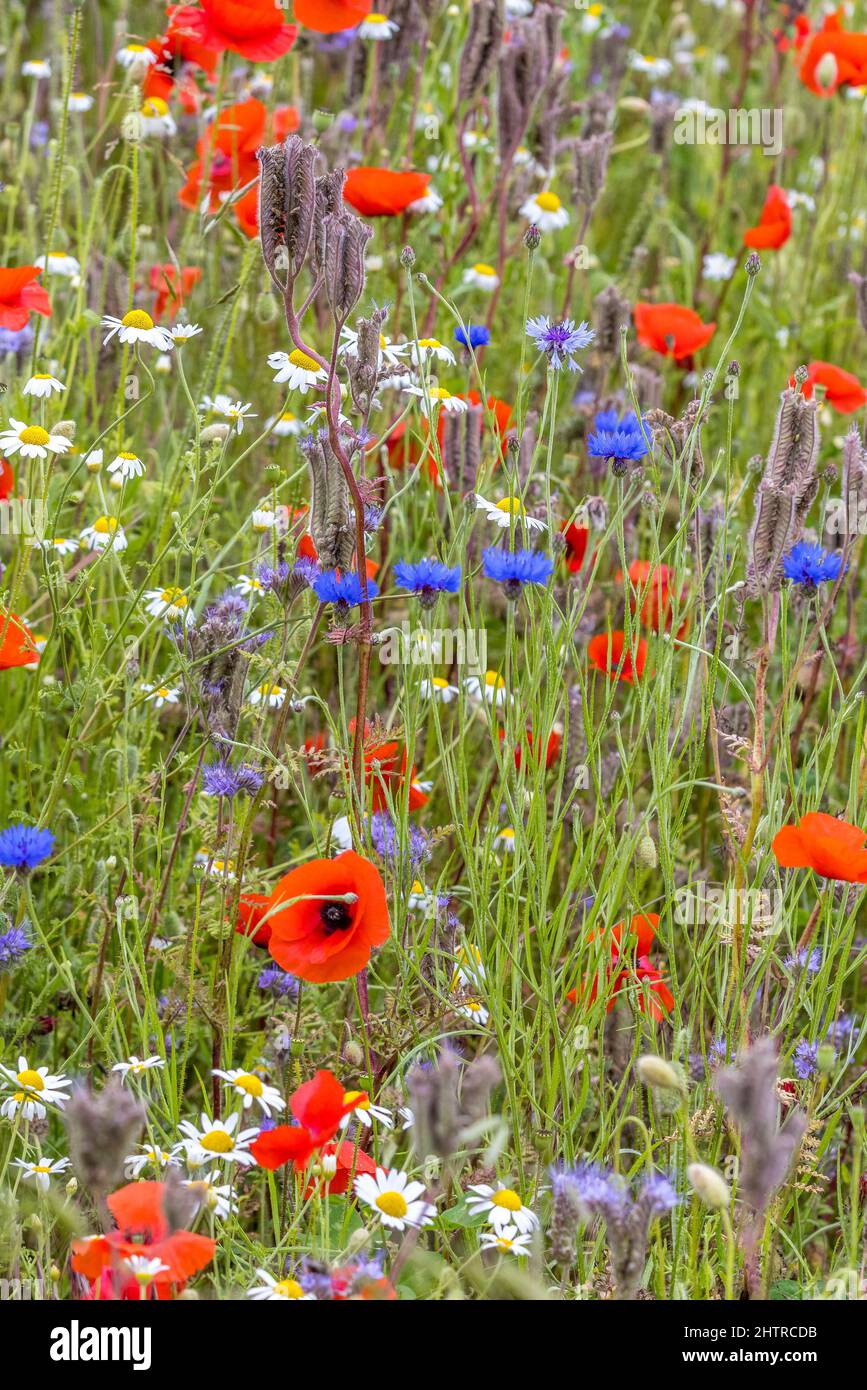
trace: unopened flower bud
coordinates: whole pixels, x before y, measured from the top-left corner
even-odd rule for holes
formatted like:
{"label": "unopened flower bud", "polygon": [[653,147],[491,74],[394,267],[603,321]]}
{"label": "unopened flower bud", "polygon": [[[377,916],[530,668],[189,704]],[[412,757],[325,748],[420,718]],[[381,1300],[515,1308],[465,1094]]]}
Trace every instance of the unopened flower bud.
{"label": "unopened flower bud", "polygon": [[722,1175],[713,1167],[700,1163],[692,1163],[687,1166],[687,1178],[695,1193],[704,1204],[713,1209],[722,1209],[730,1204],[731,1192]]}
{"label": "unopened flower bud", "polygon": [[200,437],[202,442],[207,443],[215,441],[224,442],[228,436],[231,428],[228,424],[217,422],[205,427],[202,431]]}
{"label": "unopened flower bud", "polygon": [[531,224],[528,228],[524,235],[524,243],[528,251],[535,252],[541,244],[542,234],[539,228],[535,224]]}
{"label": "unopened flower bud", "polygon": [[663,1058],[656,1055],[647,1054],[639,1058],[636,1065],[640,1078],[645,1085],[654,1089],[682,1091],[684,1087],[683,1078],[675,1068]]}
{"label": "unopened flower bud", "polygon": [[754,250],[749,256],[745,264],[745,270],[748,276],[752,278],[758,275],[761,269],[761,259]]}
{"label": "unopened flower bud", "polygon": [[410,269],[416,264],[416,258],[414,250],[411,246],[407,245],[401,250],[400,257],[400,263],[406,269]]}
{"label": "unopened flower bud", "polygon": [[658,856],[655,842],[649,834],[645,834],[638,843],[637,850],[637,856],[641,864],[648,869],[656,869],[658,862]]}

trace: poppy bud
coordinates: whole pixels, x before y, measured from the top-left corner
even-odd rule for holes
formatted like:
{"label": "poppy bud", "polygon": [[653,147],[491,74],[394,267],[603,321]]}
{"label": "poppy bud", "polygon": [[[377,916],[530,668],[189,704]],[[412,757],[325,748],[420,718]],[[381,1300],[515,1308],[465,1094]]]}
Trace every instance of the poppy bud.
{"label": "poppy bud", "polygon": [[731,1197],[730,1189],[721,1174],[713,1167],[700,1163],[692,1163],[687,1166],[687,1178],[696,1194],[704,1204],[713,1209],[722,1209],[729,1205]]}
{"label": "poppy bud", "polygon": [[817,85],[825,92],[835,91],[838,81],[839,72],[837,60],[834,54],[830,51],[825,53],[816,66],[814,75]]}
{"label": "poppy bud", "polygon": [[76,432],[76,423],[72,420],[63,420],[56,423],[52,428],[52,433],[58,435],[71,441],[74,441]]}
{"label": "poppy bud", "polygon": [[333,114],[327,110],[316,108],[313,113],[312,122],[315,130],[321,133],[327,131],[333,123],[334,119]]}
{"label": "poppy bud", "polygon": [[656,1055],[647,1054],[639,1058],[636,1065],[640,1078],[645,1085],[653,1089],[680,1091],[684,1091],[684,1083],[682,1075],[669,1063],[663,1058]]}
{"label": "poppy bud", "polygon": [[639,842],[637,849],[637,856],[641,864],[648,869],[656,869],[658,862],[658,856],[656,846],[652,837],[646,833]]}
{"label": "poppy bud", "polygon": [[230,425],[222,423],[215,423],[206,427],[202,430],[200,438],[203,443],[208,443],[216,441],[222,442],[226,440],[230,430]]}

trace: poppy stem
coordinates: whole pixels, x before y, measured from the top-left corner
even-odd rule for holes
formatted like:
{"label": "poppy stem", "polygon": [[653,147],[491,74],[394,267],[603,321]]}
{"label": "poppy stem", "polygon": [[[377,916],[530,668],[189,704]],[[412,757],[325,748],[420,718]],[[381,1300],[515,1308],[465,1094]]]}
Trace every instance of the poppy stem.
{"label": "poppy stem", "polygon": [[809,946],[817,925],[824,901],[826,890],[823,889],[820,893],[803,932],[797,943],[796,950],[796,955]]}

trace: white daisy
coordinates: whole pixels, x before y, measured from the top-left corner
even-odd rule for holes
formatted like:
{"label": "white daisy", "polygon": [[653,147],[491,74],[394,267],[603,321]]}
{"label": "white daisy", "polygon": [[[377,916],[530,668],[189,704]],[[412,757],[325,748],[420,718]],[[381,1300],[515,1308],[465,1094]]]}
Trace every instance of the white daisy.
{"label": "white daisy", "polygon": [[465,413],[468,409],[468,403],[458,396],[453,394],[444,388],[430,385],[427,389],[411,386],[404,388],[406,393],[420,398],[422,413],[426,416],[435,413],[437,409],[443,409],[448,414]]}
{"label": "white daisy", "polygon": [[133,452],[123,451],[116,456],[108,466],[108,474],[117,475],[122,481],[135,477],[143,476],[145,472],[145,465]]}
{"label": "white daisy", "polygon": [[67,1091],[71,1083],[66,1077],[49,1073],[47,1066],[36,1069],[29,1067],[26,1057],[22,1055],[18,1057],[18,1068],[15,1072],[0,1063],[0,1072],[7,1085],[12,1085],[13,1093],[3,1102],[0,1113],[11,1120],[19,1111],[23,1120],[42,1119],[46,1116],[46,1106],[55,1105],[61,1109],[69,1098]]}
{"label": "white daisy", "polygon": [[243,596],[248,596],[252,594],[259,595],[265,592],[262,583],[257,577],[245,574],[240,574],[234,586],[237,591]]}
{"label": "white daisy", "polygon": [[559,196],[549,190],[545,190],[526,201],[520,208],[520,214],[543,232],[551,232],[565,227],[569,221],[569,212],[563,207]]}
{"label": "white daisy", "polygon": [[459,695],[459,688],[450,684],[443,677],[433,677],[421,681],[420,690],[423,697],[433,699],[444,704],[448,704],[454,701]]}
{"label": "white daisy", "polygon": [[128,1179],[138,1178],[147,1168],[158,1172],[166,1168],[180,1166],[180,1159],[174,1151],[170,1152],[152,1145],[140,1145],[140,1151],[126,1156],[124,1169],[125,1175]]}
{"label": "white daisy", "polygon": [[[379,339],[380,357],[391,367],[399,368],[403,365],[401,359],[409,350],[411,344],[404,342],[396,343],[380,333]],[[357,346],[358,336],[357,332],[345,326],[341,332],[340,354],[351,356],[357,356]]]}
{"label": "white daisy", "polygon": [[185,1179],[182,1184],[191,1190],[197,1198],[201,1208],[213,1213],[216,1218],[223,1219],[238,1210],[238,1203],[232,1195],[232,1183],[216,1184],[209,1175],[200,1179]]}
{"label": "white daisy", "polygon": [[156,1054],[140,1060],[134,1053],[126,1060],[113,1065],[112,1072],[119,1073],[123,1079],[133,1076],[138,1077],[147,1071],[165,1067],[166,1061]]}
{"label": "white daisy", "polygon": [[362,38],[377,41],[389,40],[399,31],[400,26],[385,15],[378,12],[370,12],[361,23],[357,31],[358,35]]}
{"label": "white daisy", "polygon": [[83,529],[80,534],[80,540],[84,548],[94,551],[102,551],[108,549],[118,552],[125,550],[128,544],[124,529],[120,524],[117,518],[112,516],[101,516],[90,526]]}
{"label": "white daisy", "polygon": [[99,471],[102,465],[104,457],[104,453],[101,448],[97,448],[88,452],[84,459],[85,465],[88,471],[94,473]]}
{"label": "white daisy", "polygon": [[23,394],[38,398],[48,398],[54,392],[61,393],[65,388],[64,384],[49,374],[45,373],[39,373],[29,378],[23,389]]}
{"label": "white daisy", "polygon": [[81,113],[89,111],[94,106],[94,97],[88,93],[78,92],[72,92],[69,97],[68,108],[71,112]]}
{"label": "white daisy", "polygon": [[203,331],[199,325],[186,323],[177,323],[169,330],[173,341],[177,346],[181,346],[195,336],[199,334]]}
{"label": "white daisy", "polygon": [[46,79],[51,77],[51,66],[49,61],[44,59],[38,59],[36,60],[27,60],[21,64],[21,74],[39,79]]}
{"label": "white daisy", "polygon": [[417,879],[412,882],[407,900],[407,905],[410,910],[422,910],[432,912],[436,905],[436,897]]}
{"label": "white daisy", "polygon": [[297,1280],[287,1277],[277,1281],[264,1268],[257,1268],[257,1275],[263,1281],[262,1285],[251,1288],[246,1295],[250,1298],[259,1301],[315,1301],[315,1296],[309,1293],[305,1293],[301,1285]]}
{"label": "white daisy", "polygon": [[424,338],[409,344],[411,360],[414,367],[418,367],[432,358],[452,366],[455,362],[455,357],[451,349],[444,345],[439,340],[432,338]]}
{"label": "white daisy", "polygon": [[48,1192],[50,1185],[50,1176],[62,1173],[69,1167],[70,1162],[69,1158],[62,1158],[51,1162],[41,1159],[37,1161],[28,1161],[21,1159],[15,1159],[14,1164],[23,1170],[22,1177],[27,1181],[34,1181],[41,1192]]}
{"label": "white daisy", "polygon": [[514,828],[510,826],[503,826],[494,838],[494,843],[499,847],[501,851],[508,853],[514,853],[516,844],[516,838]]}
{"label": "white daisy", "polygon": [[213,413],[218,414],[233,422],[237,434],[242,434],[245,420],[257,417],[251,413],[251,403],[234,402],[228,395],[218,394],[215,398],[205,397],[202,403],[201,409]]}
{"label": "white daisy", "polygon": [[408,205],[407,211],[411,214],[419,215],[438,211],[443,205],[443,199],[433,187],[429,186],[424,196]]}
{"label": "white daisy", "polygon": [[126,69],[139,62],[143,62],[149,65],[155,64],[158,56],[149,48],[143,45],[131,43],[118,50],[117,61]]}
{"label": "white daisy", "polygon": [[331,828],[331,842],[339,851],[353,849],[353,839],[351,823],[347,816],[336,818]]}
{"label": "white daisy", "polygon": [[633,53],[629,54],[629,65],[633,72],[643,72],[646,77],[669,77],[671,73],[671,64],[667,58],[655,58],[649,53]]}
{"label": "white daisy", "polygon": [[291,411],[287,411],[278,416],[271,416],[266,422],[266,428],[270,430],[273,436],[278,437],[297,436],[301,434],[303,429],[302,422]]}
{"label": "white daisy", "polygon": [[185,1120],[180,1122],[179,1128],[184,1137],[181,1143],[188,1156],[200,1163],[226,1161],[246,1166],[255,1164],[255,1159],[248,1149],[250,1142],[259,1135],[259,1127],[246,1128],[236,1133],[240,1117],[237,1113],[230,1116],[224,1121],[210,1119],[206,1112],[201,1112],[199,1129],[191,1121]]}
{"label": "white daisy", "polygon": [[180,693],[176,688],[165,685],[155,685],[143,682],[140,687],[147,694],[147,703],[153,703],[158,710],[165,705],[179,703],[180,699]]}
{"label": "white daisy", "polygon": [[46,275],[58,275],[64,278],[75,278],[80,272],[80,263],[76,258],[64,252],[52,251],[46,256],[38,256],[32,264],[44,270]]}
{"label": "white daisy", "polygon": [[485,980],[485,970],[481,952],[478,947],[469,942],[465,942],[460,945],[457,953],[455,974],[452,987],[458,982],[478,988],[480,983]]}
{"label": "white daisy", "polygon": [[170,1267],[157,1257],[148,1257],[144,1255],[132,1255],[127,1257],[121,1262],[123,1268],[129,1273],[139,1286],[141,1295],[145,1297],[145,1291],[158,1274],[169,1271]]}
{"label": "white daisy", "polygon": [[480,1234],[480,1244],[482,1249],[496,1250],[500,1254],[511,1254],[517,1257],[529,1255],[533,1236],[529,1232],[519,1233],[517,1226],[510,1224],[496,1230],[484,1231]]}
{"label": "white daisy", "polygon": [[499,278],[494,267],[486,263],[479,262],[464,270],[462,278],[464,284],[492,293],[498,286],[500,282]]}
{"label": "white daisy", "polygon": [[435,1213],[435,1206],[420,1198],[425,1190],[423,1183],[416,1181],[410,1181],[407,1174],[398,1169],[386,1170],[378,1166],[375,1176],[363,1174],[356,1178],[354,1188],[357,1197],[366,1205],[376,1212],[383,1226],[402,1231],[408,1226],[418,1228],[429,1225]]}
{"label": "white daisy", "polygon": [[272,1110],[282,1111],[285,1107],[285,1102],[276,1088],[262,1081],[258,1075],[238,1069],[227,1071],[214,1069],[212,1074],[225,1080],[237,1095],[242,1097],[242,1108],[247,1110],[256,1102],[266,1116],[270,1118]]}
{"label": "white daisy", "polygon": [[256,533],[263,534],[273,529],[277,526],[279,518],[277,512],[269,507],[260,507],[253,512],[250,519],[252,528]]}
{"label": "white daisy", "polygon": [[373,1104],[366,1091],[349,1091],[344,1093],[343,1101],[345,1105],[353,1101],[355,1105],[352,1111],[345,1115],[340,1122],[340,1129],[346,1128],[351,1118],[355,1118],[366,1128],[371,1129],[374,1119],[388,1129],[392,1129],[394,1125],[394,1120],[390,1111],[383,1107]]}
{"label": "white daisy", "polygon": [[454,1012],[481,1026],[487,1025],[490,1018],[490,1013],[481,1000],[474,994],[461,993],[459,1002],[454,1005]]}
{"label": "white daisy", "polygon": [[173,340],[169,331],[156,325],[150,315],[142,309],[132,309],[121,318],[110,315],[103,316],[103,324],[110,330],[104,340],[104,346],[116,335],[121,343],[136,343],[141,342],[163,351],[169,351],[173,346]]}
{"label": "white daisy", "polygon": [[528,515],[520,499],[513,496],[504,497],[495,502],[490,501],[476,493],[474,497],[476,509],[482,512],[485,518],[504,530],[510,529],[514,520],[515,529],[520,523],[533,531],[542,531],[547,529],[546,523]]}
{"label": "white daisy", "polygon": [[281,708],[286,695],[286,689],[277,684],[266,682],[256,687],[248,696],[249,703],[254,706],[265,703],[271,708]]}
{"label": "white daisy", "polygon": [[34,458],[45,459],[49,453],[60,454],[67,452],[71,446],[70,441],[61,435],[52,435],[40,425],[29,425],[10,416],[8,429],[0,432],[0,452],[9,457],[20,451],[22,458]]}
{"label": "white daisy", "polygon": [[731,279],[737,264],[736,258],[720,253],[709,253],[704,256],[703,263],[703,272],[704,278],[710,281],[726,281]]}
{"label": "white daisy", "polygon": [[398,1114],[402,1122],[401,1129],[406,1131],[413,1127],[415,1120],[415,1116],[413,1110],[408,1106],[400,1106],[398,1109]]}
{"label": "white daisy", "polygon": [[327,380],[327,373],[317,361],[299,349],[295,349],[290,354],[280,351],[268,355],[268,365],[277,372],[273,379],[276,384],[287,383],[293,389],[305,394],[311,387]]}
{"label": "white daisy", "polygon": [[187,626],[194,622],[194,616],[190,607],[190,601],[184,590],[175,586],[169,586],[161,590],[149,590],[144,592],[145,611],[148,615],[165,619],[170,624],[181,623]]}
{"label": "white daisy", "polygon": [[539,1219],[532,1210],[524,1205],[518,1193],[498,1181],[496,1188],[484,1184],[470,1185],[469,1192],[473,1194],[467,1198],[468,1209],[473,1216],[486,1212],[488,1222],[499,1234],[506,1226],[513,1225],[521,1234],[531,1232],[539,1226]]}
{"label": "white daisy", "polygon": [[471,698],[480,703],[490,703],[498,707],[504,706],[509,700],[509,695],[506,689],[505,679],[495,671],[487,670],[483,677],[474,676],[465,678],[464,687],[467,693]]}
{"label": "white daisy", "polygon": [[68,555],[75,552],[79,549],[79,545],[78,541],[72,538],[56,538],[44,538],[36,542],[37,546],[44,551],[50,553],[55,553],[61,555]]}
{"label": "white daisy", "polygon": [[177,126],[167,103],[163,98],[152,96],[145,99],[139,113],[132,113],[135,126],[144,136],[157,138],[174,136],[177,132]]}

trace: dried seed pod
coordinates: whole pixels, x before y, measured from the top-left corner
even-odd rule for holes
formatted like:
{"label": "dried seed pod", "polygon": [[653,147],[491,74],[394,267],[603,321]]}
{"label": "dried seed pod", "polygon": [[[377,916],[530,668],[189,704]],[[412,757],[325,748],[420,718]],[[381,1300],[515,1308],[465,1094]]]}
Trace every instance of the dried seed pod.
{"label": "dried seed pod", "polygon": [[322,568],[348,570],[351,566],[355,543],[355,530],[352,519],[348,486],[341,464],[334,454],[326,432],[320,432],[302,440],[300,446],[309,467],[311,480],[310,531]]}
{"label": "dried seed pod", "polygon": [[363,293],[365,281],[365,248],[374,230],[352,213],[338,212],[325,219],[325,247],[324,280],[326,295],[339,329],[343,325]]}
{"label": "dried seed pod", "polygon": [[469,31],[462,50],[458,81],[458,102],[463,103],[475,98],[484,87],[496,63],[501,44],[503,31],[503,18],[498,0],[476,0],[470,9]]}
{"label": "dried seed pod", "polygon": [[816,400],[805,401],[799,391],[788,387],[782,394],[771,448],[763,476],[756,492],[754,521],[748,541],[747,586],[752,596],[778,588],[782,581],[782,558],[801,537],[805,519],[819,487],[816,465],[819,443]]}
{"label": "dried seed pod", "polygon": [[613,137],[611,130],[576,141],[574,147],[574,177],[573,184],[576,200],[583,205],[588,212],[594,207],[605,185]]}

